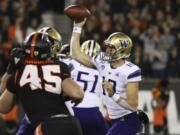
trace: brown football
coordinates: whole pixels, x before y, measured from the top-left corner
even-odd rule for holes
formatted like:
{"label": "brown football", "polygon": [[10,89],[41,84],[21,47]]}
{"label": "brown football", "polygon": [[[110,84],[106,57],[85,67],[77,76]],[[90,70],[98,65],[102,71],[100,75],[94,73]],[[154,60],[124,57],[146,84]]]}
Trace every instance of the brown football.
{"label": "brown football", "polygon": [[85,7],[81,5],[71,5],[69,6],[64,9],[64,13],[73,20],[77,22],[81,22],[84,18],[89,17],[91,14],[91,12]]}

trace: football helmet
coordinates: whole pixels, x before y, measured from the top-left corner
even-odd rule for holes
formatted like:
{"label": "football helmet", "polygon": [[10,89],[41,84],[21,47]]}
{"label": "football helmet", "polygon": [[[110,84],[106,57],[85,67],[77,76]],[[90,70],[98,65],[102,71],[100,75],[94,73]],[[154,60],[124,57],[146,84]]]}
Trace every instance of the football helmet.
{"label": "football helmet", "polygon": [[40,32],[34,32],[30,34],[26,37],[26,38],[22,47],[24,48],[26,56],[31,57],[29,58],[45,59],[49,58],[50,57],[54,56],[54,46],[56,46],[56,42],[58,42],[53,38],[48,34]]}
{"label": "football helmet", "polygon": [[61,53],[57,54],[58,57],[62,58],[66,58],[70,57],[70,45],[69,44],[66,44],[62,45]]}
{"label": "football helmet", "polygon": [[61,50],[62,46],[62,38],[59,32],[55,29],[51,27],[44,27],[40,29],[39,28],[38,32],[45,33],[46,34],[54,40],[54,44],[52,48],[51,47],[51,52],[55,55],[59,54],[60,53],[62,49]]}
{"label": "football helmet", "polygon": [[86,40],[88,41],[84,41],[81,46],[81,51],[86,54],[90,56],[91,57],[95,56],[96,55],[100,52],[101,49],[99,44],[97,44],[99,43],[94,40]]}
{"label": "football helmet", "polygon": [[111,34],[104,43],[105,47],[105,51],[103,60],[105,61],[109,61],[109,62],[118,60],[124,58],[128,58],[130,55],[131,49],[133,45],[132,46],[132,41],[130,37],[125,34],[121,32],[118,32]]}

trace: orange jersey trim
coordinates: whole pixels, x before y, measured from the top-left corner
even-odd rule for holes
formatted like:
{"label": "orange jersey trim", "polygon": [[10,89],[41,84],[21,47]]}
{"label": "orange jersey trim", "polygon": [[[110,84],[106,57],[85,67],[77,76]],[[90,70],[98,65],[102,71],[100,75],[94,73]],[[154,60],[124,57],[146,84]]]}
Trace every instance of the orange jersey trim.
{"label": "orange jersey trim", "polygon": [[36,128],[34,134],[35,135],[43,135],[42,128],[42,124],[40,123]]}

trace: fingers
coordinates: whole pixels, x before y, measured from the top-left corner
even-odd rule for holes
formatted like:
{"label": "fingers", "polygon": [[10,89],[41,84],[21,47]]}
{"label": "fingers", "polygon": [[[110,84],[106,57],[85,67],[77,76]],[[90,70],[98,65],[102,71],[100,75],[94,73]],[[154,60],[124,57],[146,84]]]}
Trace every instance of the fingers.
{"label": "fingers", "polygon": [[106,81],[104,81],[102,85],[104,89],[108,92],[108,94],[110,97],[113,96],[114,93],[112,84],[110,82]]}
{"label": "fingers", "polygon": [[103,84],[102,84],[104,89],[108,89],[112,88],[112,84],[107,81],[104,81]]}
{"label": "fingers", "polygon": [[83,27],[86,22],[87,18],[84,18],[84,20],[80,22],[75,22],[74,20],[74,26],[81,27]]}

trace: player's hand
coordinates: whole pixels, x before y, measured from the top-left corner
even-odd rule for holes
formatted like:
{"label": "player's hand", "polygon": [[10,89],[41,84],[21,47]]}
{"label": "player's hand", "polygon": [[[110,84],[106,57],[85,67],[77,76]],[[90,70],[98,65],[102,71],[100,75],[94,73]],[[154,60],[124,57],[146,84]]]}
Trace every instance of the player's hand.
{"label": "player's hand", "polygon": [[10,61],[6,70],[8,74],[11,74],[22,65],[22,61],[24,60],[25,53],[23,49],[21,48],[16,48],[12,49],[11,53],[11,57]]}
{"label": "player's hand", "polygon": [[84,19],[84,20],[80,22],[75,22],[74,20],[74,27],[81,27],[82,28],[86,22],[87,18]]}
{"label": "player's hand", "polygon": [[112,97],[114,95],[113,86],[110,82],[106,81],[104,81],[102,85],[105,90],[107,91],[109,96]]}
{"label": "player's hand", "polygon": [[144,111],[140,110],[138,110],[137,113],[140,120],[143,124],[149,124],[149,119],[147,115]]}

